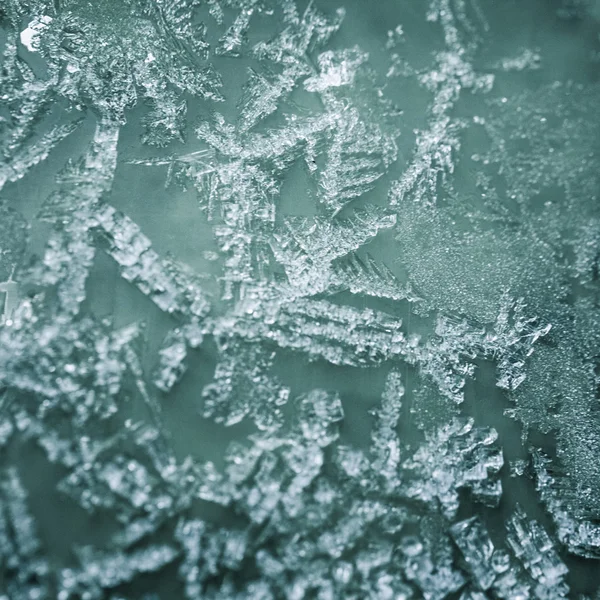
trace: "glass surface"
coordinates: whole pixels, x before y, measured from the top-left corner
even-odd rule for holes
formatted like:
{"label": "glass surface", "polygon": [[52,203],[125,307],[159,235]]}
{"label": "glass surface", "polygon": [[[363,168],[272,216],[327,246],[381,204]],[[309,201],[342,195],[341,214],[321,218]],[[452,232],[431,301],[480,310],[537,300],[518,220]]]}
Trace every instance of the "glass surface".
{"label": "glass surface", "polygon": [[600,518],[600,2],[596,0],[297,0],[0,0],[0,600],[157,600],[516,599],[599,598]]}

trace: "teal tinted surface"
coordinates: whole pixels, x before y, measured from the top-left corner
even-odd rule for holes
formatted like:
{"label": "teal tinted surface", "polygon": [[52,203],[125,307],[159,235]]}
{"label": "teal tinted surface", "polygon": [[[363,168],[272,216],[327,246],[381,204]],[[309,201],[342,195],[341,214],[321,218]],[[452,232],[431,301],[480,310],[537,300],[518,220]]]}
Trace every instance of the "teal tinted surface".
{"label": "teal tinted surface", "polygon": [[[18,308],[6,307],[0,336],[2,384],[2,583],[8,598],[214,598],[477,597],[594,597],[600,546],[598,376],[598,42],[600,10],[594,3],[443,1],[346,3],[343,21],[335,3],[183,2],[12,2],[3,7],[1,280],[18,284]],[[480,526],[466,546],[458,525],[473,517]]]}

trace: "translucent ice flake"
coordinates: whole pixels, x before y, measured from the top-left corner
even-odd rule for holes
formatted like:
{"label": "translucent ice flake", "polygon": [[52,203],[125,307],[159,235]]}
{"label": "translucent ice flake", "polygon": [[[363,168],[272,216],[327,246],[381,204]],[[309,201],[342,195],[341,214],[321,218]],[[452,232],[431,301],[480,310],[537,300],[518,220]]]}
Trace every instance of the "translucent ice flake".
{"label": "translucent ice flake", "polygon": [[81,303],[85,297],[85,284],[95,253],[90,231],[94,224],[93,217],[103,196],[110,190],[116,167],[119,130],[118,124],[112,121],[102,120],[97,124],[92,142],[87,152],[77,164],[70,164],[58,178],[59,190],[48,198],[39,214],[40,218],[50,220],[58,225],[49,240],[42,263],[34,272],[34,280],[44,285],[58,285],[59,302],[65,310],[74,314],[78,312]]}
{"label": "translucent ice flake", "polygon": [[340,399],[335,395],[329,394],[321,390],[316,390],[303,397],[300,401],[299,420],[303,435],[305,439],[310,440],[320,446],[327,446],[337,438],[337,425],[343,418],[343,411]]}
{"label": "translucent ice flake", "polygon": [[390,192],[390,205],[394,206],[402,201],[408,193],[412,193],[420,200],[434,203],[439,180],[443,183],[448,181],[448,177],[453,171],[452,151],[459,148],[458,125],[453,123],[446,116],[432,122],[430,130],[417,133],[417,148],[414,159],[400,181],[394,184]]}
{"label": "translucent ice flake", "polygon": [[542,526],[534,520],[528,520],[522,510],[518,507],[506,525],[508,533],[507,540],[514,553],[520,560],[530,575],[537,583],[535,590],[536,597],[544,599],[568,597],[569,588],[563,578],[569,570],[559,557],[548,535]]}
{"label": "translucent ice flake", "polygon": [[55,146],[77,129],[80,121],[76,121],[60,126],[56,126],[29,145],[18,150],[13,150],[12,155],[5,156],[0,169],[0,190],[8,180],[13,182],[23,178],[30,169],[47,158]]}
{"label": "translucent ice flake", "polygon": [[180,43],[180,49],[195,52],[199,58],[205,59],[208,57],[209,43],[205,40],[206,34],[206,26],[196,21],[196,12],[200,4],[197,0],[168,0],[155,3],[154,10],[159,11],[162,18],[159,22],[166,29],[166,33],[171,34]]}
{"label": "translucent ice flake", "polygon": [[413,349],[401,330],[402,322],[383,313],[377,313],[368,309],[363,311],[322,301],[298,299],[276,305],[265,305],[262,311],[246,311],[243,302],[238,307],[238,313],[234,322],[217,319],[215,325],[215,333],[221,332],[226,323],[231,327],[230,331],[248,340],[260,338],[274,342],[281,347],[300,351],[312,358],[321,357],[334,364],[359,365],[376,364],[394,356],[408,355],[413,361],[415,356]]}
{"label": "translucent ice flake", "polygon": [[15,469],[11,468],[3,471],[0,486],[0,573],[5,586],[3,590],[9,594],[8,599],[25,600],[30,598],[51,599],[50,566],[43,554],[35,521],[27,505],[27,494]]}
{"label": "translucent ice flake", "polygon": [[67,600],[83,596],[92,600],[101,599],[104,595],[104,590],[112,589],[124,583],[130,582],[137,575],[156,571],[173,561],[177,554],[176,550],[166,545],[154,545],[139,549],[127,554],[119,552],[105,552],[89,547],[78,548],[77,554],[82,567],[78,570],[64,569],[61,573],[59,597]]}
{"label": "translucent ice flake", "polygon": [[400,416],[401,404],[405,391],[399,372],[391,371],[386,380],[386,385],[382,395],[381,404],[375,411],[376,423],[371,435],[372,439],[371,450],[374,458],[373,463],[373,468],[389,480],[397,478],[400,461],[400,442],[397,431]]}
{"label": "translucent ice flake", "polygon": [[288,217],[285,221],[285,228],[276,237],[278,244],[274,251],[279,252],[278,259],[282,261],[286,267],[299,269],[294,263],[299,263],[298,249],[305,253],[304,263],[313,262],[321,269],[337,258],[342,257],[355,250],[372,238],[381,230],[392,227],[395,223],[395,216],[385,210],[375,206],[368,206],[363,209],[356,209],[348,218],[336,218],[332,220],[320,217],[313,218],[295,217]]}
{"label": "translucent ice flake", "polygon": [[8,116],[0,121],[0,153],[2,160],[0,167],[0,190],[8,181],[16,181],[24,177],[31,168],[46,159],[54,147],[75,130],[81,121],[70,118],[64,124],[45,127],[46,131],[40,134],[38,124],[49,115],[57,81],[53,74],[46,81],[38,80],[25,62],[19,59],[16,45],[9,41],[5,46],[2,59],[3,68],[0,77],[0,87],[2,91],[2,101],[10,110]]}
{"label": "translucent ice flake", "polygon": [[204,416],[212,418],[227,425],[233,425],[249,414],[260,429],[271,429],[279,427],[282,421],[281,406],[286,403],[289,395],[289,389],[281,385],[273,375],[268,375],[275,355],[266,353],[256,345],[237,344],[225,347],[222,352],[222,359],[216,369],[214,381],[205,387],[202,393]]}
{"label": "translucent ice flake", "polygon": [[240,52],[246,40],[246,35],[250,25],[250,21],[254,12],[263,4],[258,0],[247,0],[241,4],[240,11],[232,24],[221,38],[216,48],[216,53],[222,55],[236,57],[240,55]]}
{"label": "translucent ice flake", "polygon": [[125,279],[132,282],[162,310],[184,321],[192,321],[204,317],[210,308],[204,293],[197,284],[195,275],[188,269],[174,261],[163,259],[152,249],[150,240],[141,232],[139,227],[126,216],[110,206],[104,204],[94,215],[94,223],[107,243],[107,253],[120,265],[122,275]]}
{"label": "translucent ice flake", "polygon": [[277,110],[280,101],[294,88],[296,81],[302,74],[306,74],[306,71],[295,67],[286,69],[279,75],[260,73],[252,69],[249,70],[249,77],[247,82],[244,86],[243,94],[240,103],[239,126],[242,131],[247,131],[260,121]]}
{"label": "translucent ice flake", "polygon": [[300,63],[311,64],[308,52],[319,46],[323,45],[340,27],[345,14],[345,9],[337,9],[333,16],[329,17],[320,12],[314,3],[309,3],[303,14],[299,16],[297,10],[289,8],[292,4],[287,2],[286,18],[284,22],[288,25],[276,36],[268,42],[259,42],[253,50],[257,57],[270,60],[277,63],[291,65]]}
{"label": "translucent ice flake", "polygon": [[383,209],[369,205],[363,209],[357,209],[347,218],[337,217],[331,220],[323,218],[287,218],[283,230],[275,233],[271,246],[277,260],[282,263],[294,292],[302,295],[347,290],[352,292],[397,299],[414,299],[407,286],[402,285],[388,269],[368,256],[363,260],[352,253],[383,230],[394,226],[395,217]]}
{"label": "translucent ice flake", "polygon": [[405,486],[402,493],[427,503],[440,502],[444,514],[449,517],[455,516],[459,504],[458,490],[462,488],[470,488],[474,497],[485,504],[494,506],[498,504],[503,489],[497,475],[503,464],[503,457],[500,449],[494,445],[498,435],[494,430],[474,429],[472,421],[463,422],[456,420],[450,424],[441,428],[428,438],[427,443],[417,450],[413,456],[403,462]]}
{"label": "translucent ice flake", "polygon": [[414,581],[425,600],[440,600],[459,590],[465,583],[465,576],[453,567],[449,545],[445,537],[436,543],[442,547],[438,557],[433,556],[429,549],[424,549],[422,545],[412,544],[405,546],[405,564],[406,576],[409,581]]}
{"label": "translucent ice flake", "polygon": [[565,475],[552,465],[550,460],[540,452],[535,452],[533,456],[534,466],[537,478],[537,488],[541,498],[553,519],[558,539],[573,553],[585,557],[596,558],[600,557],[600,527],[595,521],[584,514],[577,518],[573,513],[573,507],[578,507],[571,495],[568,485],[561,484],[560,477]]}
{"label": "translucent ice flake", "polygon": [[386,136],[377,128],[366,124],[355,109],[349,108],[340,112],[336,119],[334,131],[326,152],[326,162],[318,177],[320,201],[334,214],[340,211],[347,203],[369,191],[384,173],[388,165],[395,160],[397,151],[393,138]]}
{"label": "translucent ice flake", "polygon": [[472,574],[479,589],[484,590],[489,589],[494,581],[496,575],[492,565],[492,559],[494,551],[494,546],[488,534],[483,525],[475,516],[469,519],[455,524],[450,528],[450,532],[455,542],[461,551],[468,567]]}
{"label": "translucent ice flake", "polygon": [[40,34],[45,30],[52,21],[52,17],[43,14],[40,18],[34,18],[20,34],[20,42],[31,52],[35,52],[38,50],[39,38]]}
{"label": "translucent ice flake", "polygon": [[537,318],[526,318],[526,306],[522,299],[513,302],[505,293],[502,302],[501,309],[493,329],[486,337],[485,342],[487,353],[498,359],[498,374],[497,383],[498,387],[511,390],[515,390],[525,379],[524,365],[526,360],[534,351],[533,344],[541,338],[548,335],[552,327],[550,323],[540,325]]}
{"label": "translucent ice flake", "polygon": [[342,51],[328,51],[320,54],[318,58],[319,74],[305,79],[303,84],[306,90],[310,92],[323,92],[330,88],[353,84],[357,67],[368,60],[368,55],[362,52],[358,47]]}
{"label": "translucent ice flake", "polygon": [[457,102],[462,90],[469,89],[476,91],[488,92],[493,86],[493,75],[476,73],[470,61],[472,46],[466,44],[459,32],[459,23],[469,29],[473,28],[465,13],[464,6],[452,7],[449,0],[433,0],[430,5],[428,20],[439,21],[443,30],[447,50],[438,54],[436,68],[420,75],[419,82],[433,93],[433,99],[429,107],[430,117],[427,129],[417,131],[416,149],[412,160],[401,179],[394,184],[390,191],[390,201],[392,205],[402,203],[409,195],[417,201],[435,203],[438,191],[451,189],[450,177],[454,170],[454,157],[460,146],[459,131],[465,124],[449,116],[450,111]]}
{"label": "translucent ice flake", "polygon": [[539,52],[529,49],[524,49],[521,54],[513,58],[506,58],[501,61],[498,66],[504,70],[509,71],[513,70],[517,71],[530,70],[536,70],[540,68],[541,57]]}
{"label": "translucent ice flake", "polygon": [[[322,534],[319,538],[317,542],[318,547],[333,558],[339,558],[345,551],[353,548],[357,542],[364,534],[364,530],[372,521],[381,516],[384,510],[383,506],[368,502],[353,502],[349,508],[349,516],[343,518],[338,522],[334,528]],[[387,561],[384,558],[384,565]],[[388,561],[390,556],[388,553]]]}
{"label": "translucent ice flake", "polygon": [[188,352],[185,336],[181,329],[174,329],[167,335],[159,352],[159,364],[155,375],[154,382],[157,387],[164,392],[168,392],[173,387],[175,383],[181,379],[186,370],[185,360]]}
{"label": "translucent ice flake", "polygon": [[343,259],[338,260],[333,263],[334,277],[335,284],[342,290],[346,289],[352,293],[394,300],[408,300],[412,302],[417,302],[421,299],[413,293],[409,284],[402,284],[388,267],[377,262],[368,252],[362,260],[357,254],[352,253]]}

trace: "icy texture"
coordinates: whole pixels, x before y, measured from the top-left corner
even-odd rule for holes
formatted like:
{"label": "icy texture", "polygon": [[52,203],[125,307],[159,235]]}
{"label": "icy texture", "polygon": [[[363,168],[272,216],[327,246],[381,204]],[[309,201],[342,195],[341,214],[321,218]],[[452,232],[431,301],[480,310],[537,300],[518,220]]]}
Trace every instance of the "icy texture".
{"label": "icy texture", "polygon": [[217,366],[213,382],[204,388],[202,394],[204,406],[204,416],[229,425],[240,421],[249,413],[260,429],[276,428],[281,424],[282,416],[279,406],[286,403],[289,395],[289,389],[283,386],[273,377],[268,374],[275,354],[267,355],[257,346],[249,345],[245,347],[236,346],[223,349],[221,362]]}
{"label": "icy texture", "polygon": [[[507,534],[507,545],[512,551],[512,556],[506,550],[495,547],[483,523],[476,516],[454,524],[450,529],[451,534],[463,557],[465,564],[474,577],[475,588],[484,591],[490,590],[494,597],[505,598],[565,598],[570,590],[563,579],[568,570],[556,552],[548,535],[541,525],[535,521],[527,519],[521,508],[517,506],[515,513],[506,524]],[[480,593],[474,590],[469,597],[480,598]]]}
{"label": "icy texture", "polygon": [[494,546],[483,526],[476,517],[454,524],[449,531],[464,557],[466,563],[474,578],[474,582],[479,589],[486,590],[490,588],[494,581],[496,575],[492,566],[492,560],[494,553]]}
{"label": "icy texture", "polygon": [[[458,0],[395,3],[388,23],[388,6],[263,0],[59,0],[9,0],[0,6],[0,557],[0,600],[249,599],[554,599],[597,590],[576,580],[600,555],[599,277],[600,237],[598,147],[600,86],[550,71],[558,52],[541,37],[538,46],[498,42],[540,5],[521,2],[519,19],[500,3]],[[564,0],[545,13],[544,31],[564,19],[587,34],[599,32],[596,4]],[[377,42],[362,33],[380,20],[385,26]],[[67,515],[64,535],[46,504]]]}
{"label": "icy texture", "polygon": [[508,534],[508,543],[533,579],[537,582],[535,589],[535,596],[541,598],[555,598],[566,597],[569,590],[563,579],[568,570],[557,554],[547,533],[537,522],[527,520],[525,514],[518,508],[507,524]]}
{"label": "icy texture", "polygon": [[408,460],[402,465],[406,473],[406,494],[410,497],[417,498],[429,503],[436,500],[440,503],[443,514],[450,518],[454,517],[459,506],[458,493],[459,488],[466,487],[471,488],[473,497],[492,506],[497,505],[502,492],[500,482],[489,478],[491,474],[497,473],[503,465],[503,456],[492,445],[498,436],[494,430],[472,430],[472,422],[454,422],[438,431]]}
{"label": "icy texture", "polygon": [[[200,497],[233,506],[253,524],[243,537],[240,531],[216,534],[208,524],[198,521],[189,521],[179,525],[178,536],[185,548],[186,558],[181,568],[189,598],[207,597],[211,575],[223,567],[229,572],[237,571],[243,556],[255,563],[261,580],[243,583],[246,598],[261,588],[266,597],[302,597],[309,592],[333,598],[348,595],[378,597],[378,593],[412,595],[410,580],[424,591],[443,598],[440,589],[457,590],[464,580],[451,566],[450,555],[435,559],[417,538],[411,550],[407,546],[408,538],[401,535],[405,527],[418,523],[421,508],[407,501],[405,487],[399,483],[389,486],[389,476],[380,470],[381,449],[394,436],[380,425],[375,430],[373,451],[368,454],[337,442],[339,423],[343,417],[340,399],[321,390],[315,390],[293,402],[298,406],[296,423],[292,430],[276,437],[257,436],[250,447],[232,447],[225,473],[220,475],[212,469]],[[401,387],[395,374],[388,382],[379,415],[393,404],[400,405]],[[326,447],[334,450],[333,471],[330,475],[324,461]],[[467,465],[472,448],[457,450],[455,458]],[[435,513],[437,504],[428,497],[422,497],[423,507],[430,506]],[[454,468],[444,465],[439,468],[451,479]],[[388,471],[398,477],[398,470],[389,467]],[[220,589],[225,595],[230,588],[226,584]],[[426,475],[420,485],[427,485]],[[422,571],[429,569],[428,577]]]}
{"label": "icy texture", "polygon": [[1,507],[0,516],[0,553],[4,570],[5,586],[10,599],[44,598],[49,596],[49,587],[50,567],[41,550],[41,544],[37,534],[35,522],[27,506],[27,496],[15,468],[2,472],[2,484],[0,488]]}
{"label": "icy texture", "polygon": [[542,500],[551,512],[557,531],[557,536],[570,551],[583,556],[598,558],[598,550],[600,546],[600,526],[586,515],[586,517],[577,519],[573,514],[577,504],[577,499],[571,497],[570,490],[560,490],[560,479],[556,479],[548,471],[549,467],[558,475],[555,467],[551,467],[551,461],[540,452],[535,452],[533,457],[537,480],[537,486]]}

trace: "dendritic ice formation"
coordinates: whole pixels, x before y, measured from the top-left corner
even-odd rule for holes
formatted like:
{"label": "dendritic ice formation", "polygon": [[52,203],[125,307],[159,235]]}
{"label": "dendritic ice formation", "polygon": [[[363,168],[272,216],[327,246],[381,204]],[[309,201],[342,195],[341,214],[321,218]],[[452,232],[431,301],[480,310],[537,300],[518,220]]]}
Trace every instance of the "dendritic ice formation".
{"label": "dendritic ice formation", "polygon": [[600,9],[591,1],[412,0],[382,3],[269,0],[3,0],[0,14],[0,600],[308,599],[443,600],[598,598],[597,561],[600,557],[600,321],[599,86],[596,81]]}

